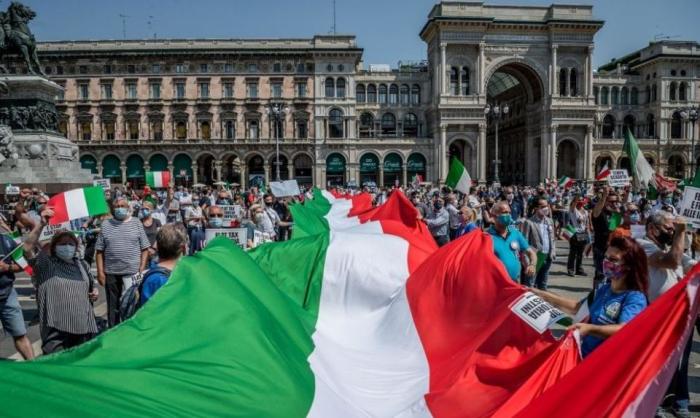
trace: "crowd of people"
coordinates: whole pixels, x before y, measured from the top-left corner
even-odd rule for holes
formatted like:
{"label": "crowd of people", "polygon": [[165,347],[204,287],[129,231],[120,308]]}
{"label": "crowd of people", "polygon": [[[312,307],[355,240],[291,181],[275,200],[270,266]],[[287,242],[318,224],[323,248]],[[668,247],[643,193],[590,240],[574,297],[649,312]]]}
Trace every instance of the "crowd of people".
{"label": "crowd of people", "polygon": [[[680,191],[663,192],[651,199],[645,192],[582,184],[567,188],[542,183],[536,187],[522,186],[491,187],[473,186],[466,195],[446,188],[416,185],[364,191],[371,194],[376,205],[382,204],[391,193],[405,193],[440,247],[478,230],[492,236],[493,250],[509,278],[531,289],[535,294],[574,316],[587,304],[589,316],[571,326],[582,336],[582,353],[584,357],[674,285],[695,263],[695,251],[700,248],[700,239],[677,217]],[[294,226],[289,205],[312,197],[304,190],[298,196],[279,198],[253,187],[246,190],[209,187],[194,189],[172,186],[162,190],[133,190],[128,187],[117,187],[104,191],[111,213],[72,222],[71,230],[58,232],[42,242],[42,232],[54,214],[47,205],[48,196],[37,189],[23,188],[0,220],[0,319],[5,332],[13,336],[17,350],[27,360],[35,355],[26,334],[25,323],[13,283],[22,267],[6,257],[20,245],[32,270],[32,282],[35,286],[43,354],[48,354],[78,345],[127,318],[163,286],[180,257],[198,252],[206,245],[208,229],[244,228],[246,239],[242,246],[250,249],[262,241],[281,241],[289,239]],[[548,290],[548,277],[562,241],[568,241],[567,275],[592,278],[591,292],[585,300],[571,300]],[[688,360],[693,340],[689,341],[669,391],[675,401],[670,407],[677,416],[688,416]],[[93,306],[104,288],[107,308],[106,323],[95,317]],[[584,271],[583,259],[591,256],[595,271]],[[659,416],[669,412],[660,407]]]}

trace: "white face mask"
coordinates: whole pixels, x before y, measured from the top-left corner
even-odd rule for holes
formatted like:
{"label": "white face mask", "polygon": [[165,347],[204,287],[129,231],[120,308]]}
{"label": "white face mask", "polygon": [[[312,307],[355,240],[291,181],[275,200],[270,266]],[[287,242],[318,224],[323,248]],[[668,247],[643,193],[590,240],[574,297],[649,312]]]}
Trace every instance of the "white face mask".
{"label": "white face mask", "polygon": [[55,255],[59,258],[69,263],[74,257],[76,252],[76,247],[71,244],[60,244],[55,246]]}

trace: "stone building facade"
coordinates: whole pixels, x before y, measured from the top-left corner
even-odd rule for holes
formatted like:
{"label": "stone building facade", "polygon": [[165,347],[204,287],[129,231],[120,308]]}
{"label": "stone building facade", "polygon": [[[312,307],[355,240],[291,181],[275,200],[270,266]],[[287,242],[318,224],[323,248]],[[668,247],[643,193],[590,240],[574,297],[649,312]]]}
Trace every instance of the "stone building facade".
{"label": "stone building facade", "polygon": [[[83,166],[115,181],[142,184],[144,171],[171,169],[178,183],[247,182],[259,179],[294,178],[302,184],[405,184],[418,174],[432,183],[445,180],[450,157],[462,160],[474,179],[483,182],[494,180],[497,160],[501,183],[533,183],[563,175],[590,180],[606,161],[614,168],[630,164],[621,154],[623,129],[630,127],[638,138],[645,155],[665,174],[679,178],[691,171],[694,124],[685,108],[697,103],[700,46],[694,42],[660,41],[593,71],[594,36],[604,23],[593,16],[592,6],[556,5],[542,7],[494,6],[476,2],[444,1],[433,7],[420,34],[427,46],[426,62],[389,69],[378,65],[363,69],[362,52],[354,36],[326,35],[305,39],[246,40],[195,40],[69,41],[39,43],[39,55],[47,75],[66,89],[57,102],[62,133],[79,144]],[[485,110],[508,105],[508,114],[486,116]],[[21,72],[17,64],[8,67]]]}

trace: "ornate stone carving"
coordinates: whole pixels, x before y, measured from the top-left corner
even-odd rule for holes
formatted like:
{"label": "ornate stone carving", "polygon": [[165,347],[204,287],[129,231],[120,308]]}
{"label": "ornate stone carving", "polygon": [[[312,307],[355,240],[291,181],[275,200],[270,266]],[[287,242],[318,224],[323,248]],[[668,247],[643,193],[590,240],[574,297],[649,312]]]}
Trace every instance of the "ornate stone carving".
{"label": "ornate stone carving", "polygon": [[35,105],[23,106],[10,105],[0,108],[0,125],[9,125],[12,129],[19,130],[57,131],[59,118],[57,113],[53,106],[40,102]]}
{"label": "ornate stone carving", "polygon": [[10,127],[5,125],[0,125],[0,165],[7,159],[11,160],[15,160],[19,158],[17,151],[17,147],[14,145],[13,140],[14,136]]}
{"label": "ornate stone carving", "polygon": [[[28,7],[18,2],[12,2],[6,12],[0,12],[0,57],[12,53],[17,53],[21,55],[30,73],[38,75],[45,75],[41,69],[36,50],[36,41],[28,26],[28,22],[36,17],[36,13]],[[0,66],[0,70],[6,73],[8,72],[4,66]]]}

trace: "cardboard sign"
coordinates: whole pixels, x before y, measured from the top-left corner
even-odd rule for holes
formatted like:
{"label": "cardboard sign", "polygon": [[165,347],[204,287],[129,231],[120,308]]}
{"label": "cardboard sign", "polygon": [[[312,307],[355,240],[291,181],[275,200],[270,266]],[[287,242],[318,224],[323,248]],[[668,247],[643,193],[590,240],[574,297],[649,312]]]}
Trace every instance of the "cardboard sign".
{"label": "cardboard sign", "polygon": [[40,242],[44,241],[48,241],[52,239],[55,234],[62,231],[70,231],[72,230],[70,221],[64,223],[53,225],[47,225],[43,228],[41,233],[39,237]]}
{"label": "cardboard sign", "polygon": [[205,241],[208,242],[218,236],[225,236],[245,250],[247,241],[247,228],[219,228],[213,229],[208,227],[205,232]]}
{"label": "cardboard sign", "polygon": [[680,216],[684,217],[695,228],[700,228],[700,188],[686,186],[684,191],[683,198],[681,202],[680,212]]}
{"label": "cardboard sign", "polygon": [[241,219],[242,215],[242,207],[239,205],[216,205],[221,208],[224,213],[223,221],[225,225],[231,225],[231,222],[235,219]]}
{"label": "cardboard sign", "polygon": [[270,187],[272,194],[276,197],[282,197],[299,195],[300,191],[297,180],[286,180],[288,181],[274,182],[270,182]]}
{"label": "cardboard sign", "polygon": [[20,189],[18,186],[14,186],[8,185],[5,189],[5,194],[10,195],[19,195],[20,193]]}
{"label": "cardboard sign", "polygon": [[629,186],[630,182],[628,173],[626,169],[618,169],[614,170],[611,170],[608,179],[608,185],[612,187],[620,187]]}
{"label": "cardboard sign", "polygon": [[567,317],[567,315],[547,302],[543,299],[531,292],[526,292],[519,298],[515,300],[511,306],[511,311],[542,335],[552,325],[563,318]]}
{"label": "cardboard sign", "polygon": [[111,183],[110,179],[97,179],[93,180],[93,186],[101,186],[105,192],[111,189]]}

